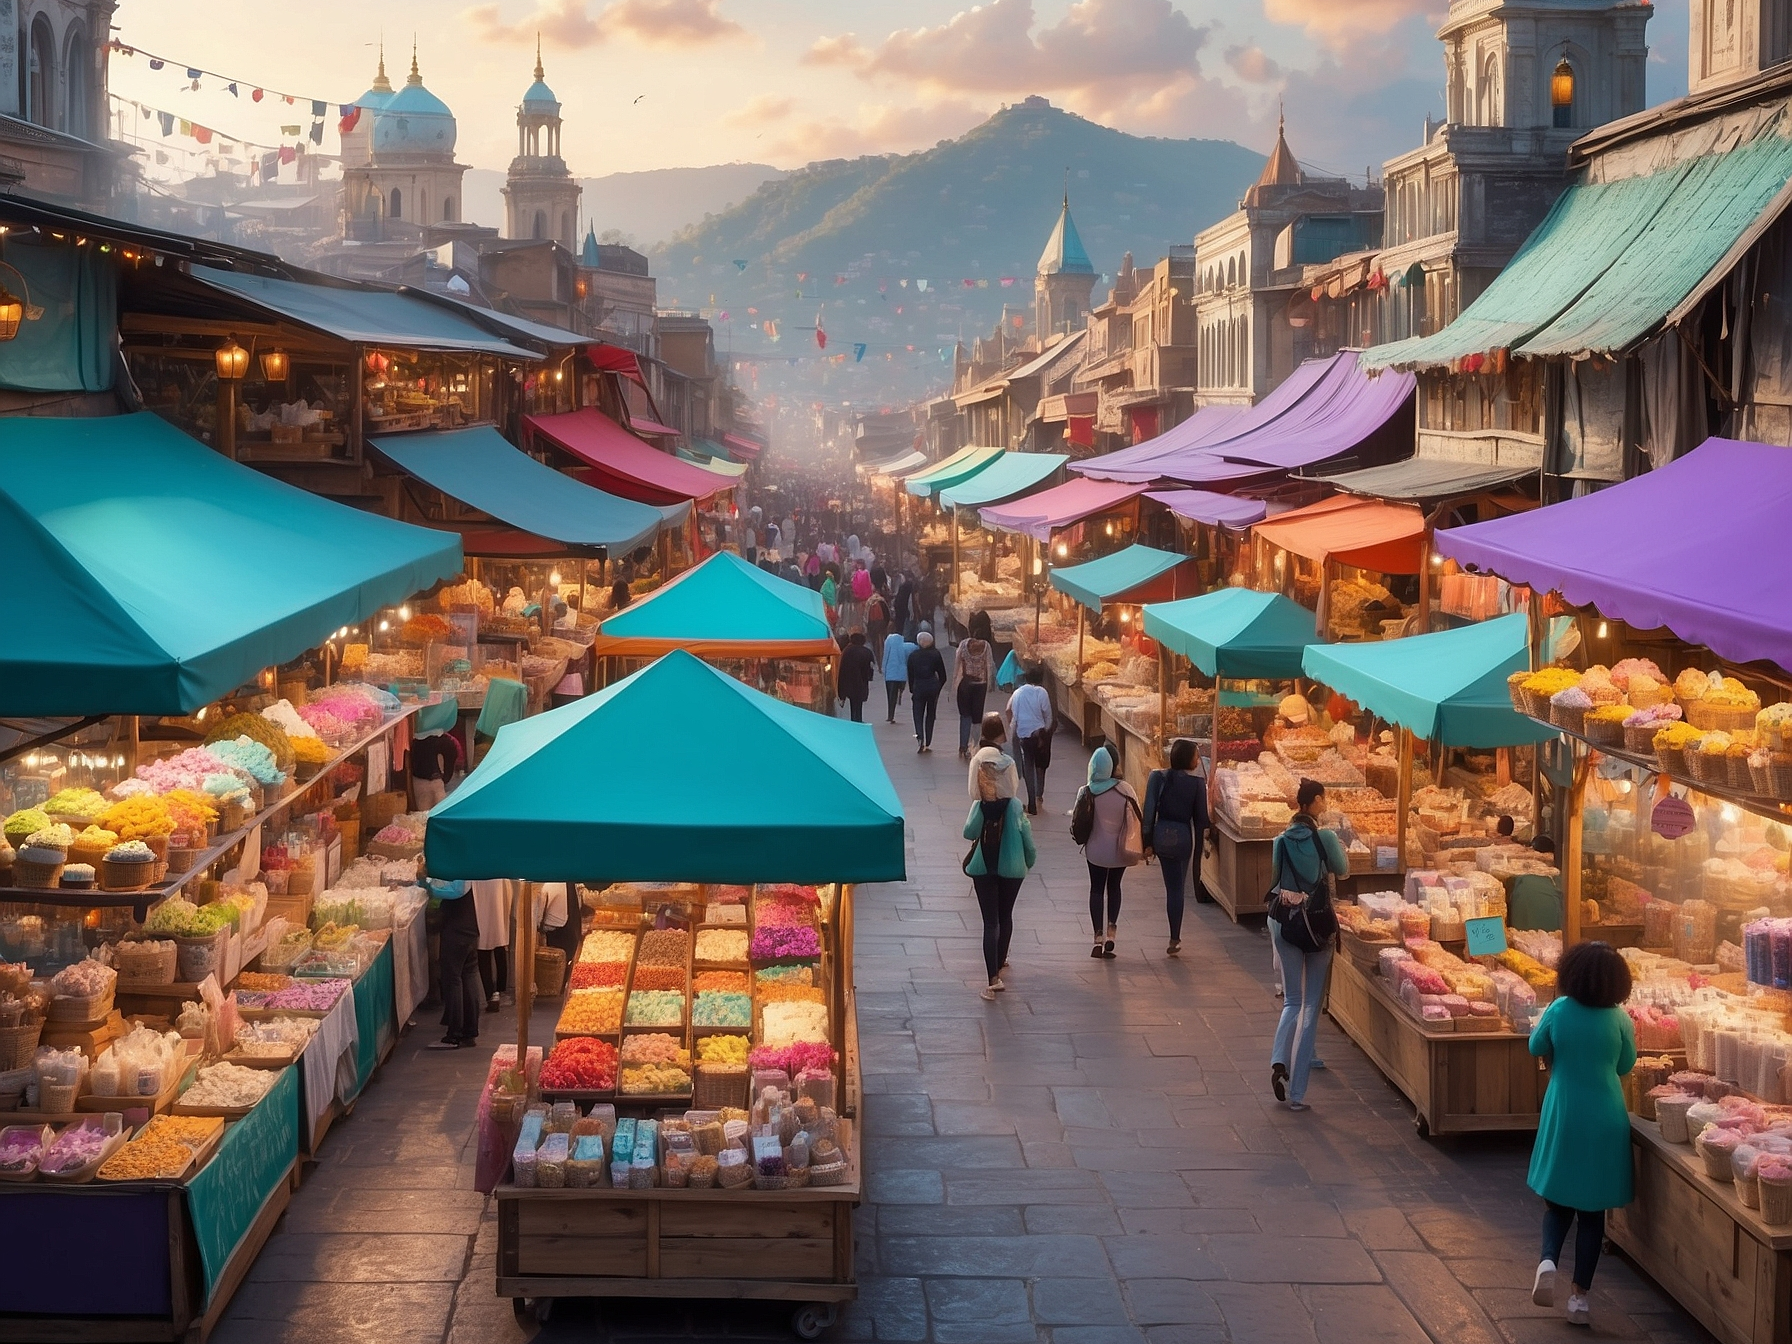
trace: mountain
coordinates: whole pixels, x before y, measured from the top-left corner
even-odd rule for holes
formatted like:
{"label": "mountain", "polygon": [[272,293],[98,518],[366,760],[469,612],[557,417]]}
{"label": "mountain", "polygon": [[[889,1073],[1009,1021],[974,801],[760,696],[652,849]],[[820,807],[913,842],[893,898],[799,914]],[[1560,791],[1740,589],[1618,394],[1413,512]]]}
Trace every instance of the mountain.
{"label": "mountain", "polygon": [[[635,247],[644,249],[746,198],[764,183],[784,176],[783,171],[763,164],[733,163],[705,167],[664,169],[582,178],[581,217],[593,224],[600,235],[613,229],[632,239]],[[473,168],[464,176],[465,217],[476,223],[503,228],[504,212],[501,191],[506,176],[503,171]]]}
{"label": "mountain", "polygon": [[[747,390],[863,404],[900,403],[948,380],[951,343],[987,333],[1008,308],[1031,316],[1033,273],[1067,186],[1072,214],[1096,269],[1108,274],[1095,288],[1099,300],[1128,249],[1142,269],[1230,212],[1263,166],[1263,156],[1226,140],[1132,137],[1031,98],[1002,110],[963,136],[918,153],[819,162],[762,184],[746,198],[673,236],[651,255],[662,307],[700,310],[713,319],[719,348],[750,357],[738,379]],[[821,360],[812,333],[818,307],[828,336],[827,354],[848,353],[844,365]],[[779,324],[776,341],[764,335],[767,317]],[[859,343],[867,347],[862,363],[853,356]]]}

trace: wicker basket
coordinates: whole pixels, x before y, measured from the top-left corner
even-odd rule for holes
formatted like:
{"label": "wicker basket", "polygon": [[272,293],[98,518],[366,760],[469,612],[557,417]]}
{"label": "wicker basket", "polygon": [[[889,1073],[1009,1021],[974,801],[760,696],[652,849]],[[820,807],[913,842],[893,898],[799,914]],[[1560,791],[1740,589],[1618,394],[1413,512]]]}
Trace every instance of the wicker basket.
{"label": "wicker basket", "polygon": [[45,863],[25,859],[21,856],[14,859],[12,882],[17,888],[52,889],[58,886],[65,866],[65,862]]}
{"label": "wicker basket", "polygon": [[80,1085],[76,1084],[40,1084],[39,1098],[39,1109],[46,1114],[68,1114],[73,1112]]}
{"label": "wicker basket", "polygon": [[178,874],[190,871],[205,851],[203,846],[171,845],[167,855],[167,868],[169,872]]}
{"label": "wicker basket", "polygon": [[1527,670],[1521,670],[1510,675],[1507,680],[1508,692],[1515,711],[1525,715],[1531,711],[1522,684],[1532,673]]}
{"label": "wicker basket", "polygon": [[566,955],[563,949],[556,947],[537,947],[534,954],[534,977],[535,993],[540,996],[552,998],[559,997],[563,991],[566,977]]}
{"label": "wicker basket", "polygon": [[1775,752],[1771,754],[1768,770],[1771,784],[1769,796],[1784,801],[1792,801],[1792,753]]}
{"label": "wicker basket", "polygon": [[1749,789],[1758,796],[1771,798],[1776,796],[1772,768],[1766,763],[1758,765],[1751,763],[1749,767],[1750,782]]}
{"label": "wicker basket", "polygon": [[1602,720],[1589,717],[1585,720],[1585,733],[1587,740],[1597,745],[1612,747],[1621,747],[1625,745],[1625,729],[1621,721]]}
{"label": "wicker basket", "polygon": [[1584,735],[1587,708],[1560,705],[1552,701],[1549,706],[1548,722],[1576,736]]}
{"label": "wicker basket", "polygon": [[1627,751],[1644,755],[1648,755],[1654,752],[1653,741],[1654,735],[1663,726],[1660,722],[1650,721],[1643,724],[1623,725],[1623,745]]}
{"label": "wicker basket", "polygon": [[184,982],[201,982],[207,975],[222,972],[227,931],[220,930],[205,937],[178,937],[174,940],[178,949],[178,964],[179,978]]}
{"label": "wicker basket", "polygon": [[157,862],[118,860],[104,858],[99,867],[99,882],[101,889],[108,891],[131,891],[142,890],[153,882]]}
{"label": "wicker basket", "polygon": [[247,826],[250,817],[253,813],[251,806],[238,801],[223,801],[219,823],[220,829],[226,832],[240,830]]}
{"label": "wicker basket", "polygon": [[1744,793],[1754,792],[1754,787],[1747,756],[1730,753],[1725,753],[1725,763],[1728,786],[1733,790]]}
{"label": "wicker basket", "polygon": [[1698,751],[1687,751],[1682,754],[1687,775],[1695,782],[1716,787],[1729,787],[1729,775],[1725,755]]}
{"label": "wicker basket", "polygon": [[115,945],[113,955],[120,989],[163,986],[174,983],[178,962],[178,947],[170,940],[156,940],[145,942],[124,941]]}
{"label": "wicker basket", "polygon": [[1759,709],[1725,706],[1712,706],[1703,701],[1692,701],[1684,706],[1685,719],[1689,724],[1703,731],[1720,730],[1733,733],[1753,729]]}
{"label": "wicker basket", "polygon": [[1670,775],[1682,778],[1688,778],[1688,770],[1685,751],[1680,748],[1670,748],[1654,747],[1655,752],[1662,771]]}
{"label": "wicker basket", "polygon": [[847,1162],[841,1161],[822,1165],[812,1165],[808,1168],[810,1186],[832,1186],[844,1184],[847,1178]]}
{"label": "wicker basket", "polygon": [[741,1107],[747,1095],[748,1072],[745,1066],[700,1064],[696,1066],[693,1082],[692,1108],[700,1110],[716,1109],[724,1106]]}
{"label": "wicker basket", "polygon": [[24,1068],[32,1061],[43,1027],[41,1021],[8,1027],[0,1027],[0,1071]]}
{"label": "wicker basket", "polygon": [[101,1022],[110,1015],[114,1002],[114,988],[109,988],[98,994],[80,997],[68,996],[58,996],[51,999],[46,1016],[48,1023],[82,1023]]}

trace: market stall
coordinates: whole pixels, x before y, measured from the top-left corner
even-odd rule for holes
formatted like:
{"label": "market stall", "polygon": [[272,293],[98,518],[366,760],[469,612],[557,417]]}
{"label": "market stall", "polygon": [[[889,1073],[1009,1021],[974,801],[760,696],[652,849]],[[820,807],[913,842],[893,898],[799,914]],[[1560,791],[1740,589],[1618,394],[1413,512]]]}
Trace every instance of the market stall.
{"label": "market stall", "polygon": [[912,536],[916,555],[924,569],[946,565],[950,562],[951,534],[949,519],[935,505],[941,492],[967,481],[1005,454],[1000,447],[969,445],[927,468],[904,475],[898,493],[923,502],[928,506],[920,509],[913,503],[907,504],[907,518],[898,517],[898,536],[905,539]]}
{"label": "market stall", "polygon": [[[1272,748],[1265,751],[1263,737],[1279,699],[1275,687],[1291,690],[1300,673],[1303,650],[1315,640],[1313,614],[1284,596],[1226,587],[1201,596],[1143,607],[1143,631],[1157,642],[1160,665],[1160,753],[1166,756],[1170,737],[1206,738],[1212,854],[1201,863],[1201,888],[1234,919],[1262,913],[1264,896],[1272,882],[1270,852],[1274,838],[1292,814],[1285,790],[1291,769],[1323,768],[1320,758],[1331,744],[1322,737],[1314,746],[1290,733],[1272,735]],[[1209,683],[1201,686],[1179,674],[1178,660],[1184,660]]]}
{"label": "market stall", "polygon": [[1024,579],[1034,573],[1037,554],[1031,546],[1013,547],[1006,533],[983,530],[979,521],[971,524],[967,538],[966,513],[976,520],[978,510],[1025,494],[1057,475],[1068,457],[1062,454],[1012,452],[996,459],[968,480],[940,491],[940,503],[949,515],[952,539],[952,557],[946,607],[954,631],[967,629],[971,614],[978,610],[1022,613],[1028,602]]}
{"label": "market stall", "polygon": [[1419,588],[1427,531],[1424,517],[1416,507],[1388,504],[1341,495],[1264,520],[1253,527],[1252,586],[1286,593],[1316,612],[1322,637],[1331,641],[1393,638],[1405,632],[1406,618],[1419,610]]}
{"label": "market stall", "polygon": [[[860,1199],[860,1078],[852,972],[852,883],[903,877],[903,817],[867,727],[822,718],[755,692],[680,650],[585,701],[506,729],[478,771],[431,815],[426,856],[432,875],[588,881],[599,907],[550,1050],[537,1068],[531,1061],[529,987],[518,993],[520,1052],[496,1060],[481,1111],[482,1170],[496,1189],[499,1211],[497,1292],[543,1311],[556,1297],[671,1295],[795,1300],[797,1332],[812,1339],[833,1320],[834,1304],[855,1297],[851,1211]],[[687,722],[752,756],[779,790],[726,790],[707,801],[700,827],[669,801],[688,789],[686,752],[667,750],[667,726]],[[829,798],[826,811],[788,808],[788,796]],[[598,758],[629,761],[627,770],[592,772]]]}
{"label": "market stall", "polygon": [[[1510,616],[1457,630],[1360,645],[1309,645],[1302,658],[1305,674],[1354,702],[1374,721],[1392,724],[1398,737],[1396,795],[1359,808],[1356,788],[1326,799],[1348,852],[1368,859],[1356,904],[1339,907],[1344,955],[1335,962],[1327,1010],[1414,1104],[1421,1133],[1444,1133],[1535,1128],[1546,1081],[1526,1047],[1541,967],[1520,950],[1494,969],[1464,958],[1469,921],[1505,919],[1510,885],[1526,875],[1554,877],[1553,866],[1498,832],[1500,815],[1528,818],[1529,789],[1513,778],[1509,751],[1548,739],[1553,733],[1511,709],[1507,679],[1528,662],[1526,618]],[[1414,790],[1414,739],[1432,742],[1434,752],[1462,749],[1496,753],[1491,795],[1452,786],[1448,771],[1434,784]],[[1510,944],[1520,947],[1526,935],[1513,932]],[[1398,888],[1370,894],[1368,885]]]}
{"label": "market stall", "polygon": [[1186,550],[1200,562],[1202,585],[1210,590],[1245,581],[1250,553],[1250,527],[1266,518],[1268,506],[1264,499],[1238,496],[1200,489],[1147,492],[1145,498],[1164,506],[1174,518],[1186,526],[1189,541]]}
{"label": "market stall", "polygon": [[1155,648],[1144,634],[1137,610],[1142,603],[1187,597],[1196,591],[1195,565],[1188,557],[1135,544],[1093,561],[1049,570],[1057,630],[1068,626],[1066,606],[1075,612],[1075,640],[1032,643],[1023,634],[1015,650],[1023,658],[1038,657],[1046,670],[1055,708],[1088,740],[1101,733],[1120,751],[1119,772],[1142,792],[1146,775],[1157,762],[1159,682]]}
{"label": "market stall", "polygon": [[770,574],[730,553],[719,553],[624,610],[604,618],[592,650],[603,665],[602,684],[607,685],[676,648],[688,651],[744,682],[778,698],[829,715],[835,704],[834,670],[840,649],[829,629],[820,593]]}

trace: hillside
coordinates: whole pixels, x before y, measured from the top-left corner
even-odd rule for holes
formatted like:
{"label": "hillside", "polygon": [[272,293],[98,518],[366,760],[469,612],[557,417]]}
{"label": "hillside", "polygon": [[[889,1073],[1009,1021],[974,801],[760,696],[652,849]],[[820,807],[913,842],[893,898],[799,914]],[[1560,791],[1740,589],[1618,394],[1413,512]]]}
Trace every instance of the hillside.
{"label": "hillside", "polygon": [[[763,164],[733,163],[703,167],[662,169],[583,178],[582,215],[601,234],[614,229],[633,239],[635,247],[646,249],[705,218],[749,197],[762,183],[782,177],[782,171]],[[465,175],[466,218],[478,223],[503,228],[504,215],[501,191],[505,178],[504,171],[474,168]]]}
{"label": "hillside", "polygon": [[[1030,311],[1034,267],[1056,216],[1067,173],[1072,214],[1096,269],[1111,276],[1128,249],[1143,268],[1232,210],[1263,164],[1263,156],[1225,140],[1136,138],[1031,99],[1004,109],[960,138],[914,154],[817,163],[766,183],[734,206],[682,231],[652,254],[662,306],[702,310],[716,321],[719,347],[760,361],[740,379],[745,387],[868,403],[905,401],[942,381],[942,348],[987,332],[1007,308]],[[847,365],[821,363],[811,330],[819,306],[829,338],[828,354],[847,351]],[[778,340],[767,339],[762,324],[768,316],[779,324]],[[853,344],[868,346],[863,365],[852,363]]]}

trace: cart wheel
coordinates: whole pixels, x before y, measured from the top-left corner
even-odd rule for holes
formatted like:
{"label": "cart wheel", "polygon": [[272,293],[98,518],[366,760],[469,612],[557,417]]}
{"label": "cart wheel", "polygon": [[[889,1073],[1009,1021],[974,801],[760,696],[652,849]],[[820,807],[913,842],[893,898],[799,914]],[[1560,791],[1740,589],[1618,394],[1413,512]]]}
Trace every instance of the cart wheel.
{"label": "cart wheel", "polygon": [[1428,1140],[1431,1136],[1431,1127],[1428,1120],[1423,1114],[1415,1114],[1415,1126],[1418,1137]]}
{"label": "cart wheel", "polygon": [[792,1327],[797,1336],[804,1340],[815,1340],[834,1324],[837,1318],[837,1306],[831,1303],[807,1303],[798,1307],[793,1314]]}

